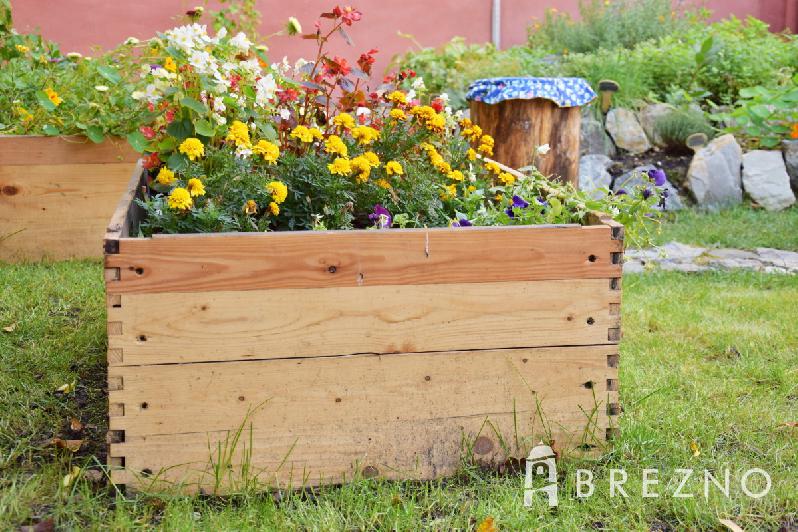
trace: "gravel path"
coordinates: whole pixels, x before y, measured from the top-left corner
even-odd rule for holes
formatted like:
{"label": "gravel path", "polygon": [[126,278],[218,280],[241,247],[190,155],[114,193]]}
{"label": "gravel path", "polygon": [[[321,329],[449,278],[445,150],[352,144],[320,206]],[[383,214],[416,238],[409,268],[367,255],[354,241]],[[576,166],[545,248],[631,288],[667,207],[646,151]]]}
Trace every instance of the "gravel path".
{"label": "gravel path", "polygon": [[714,270],[745,269],[769,273],[798,274],[798,253],[770,248],[757,248],[753,251],[725,248],[707,248],[693,246],[676,242],[671,242],[660,247],[639,250],[633,249],[625,251],[624,273],[640,273],[659,270],[666,271],[697,272]]}

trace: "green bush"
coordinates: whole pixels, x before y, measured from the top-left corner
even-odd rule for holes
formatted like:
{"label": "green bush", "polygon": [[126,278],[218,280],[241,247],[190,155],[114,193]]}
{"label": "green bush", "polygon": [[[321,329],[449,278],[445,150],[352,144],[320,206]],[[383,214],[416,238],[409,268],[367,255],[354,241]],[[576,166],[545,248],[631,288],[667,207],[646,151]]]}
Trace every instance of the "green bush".
{"label": "green bush", "polygon": [[580,0],[579,9],[580,16],[578,21],[574,21],[568,14],[552,9],[547,10],[544,23],[533,25],[529,30],[528,42],[531,47],[539,47],[558,53],[582,53],[591,52],[601,49],[632,48],[639,43],[668,35],[684,27],[686,21],[673,10],[671,0]]}
{"label": "green bush", "polygon": [[688,152],[691,150],[685,144],[688,137],[693,134],[698,133],[704,133],[710,139],[714,137],[715,131],[705,116],[703,112],[693,109],[676,110],[658,119],[655,123],[654,128],[656,133],[662,140],[666,149],[671,152]]}

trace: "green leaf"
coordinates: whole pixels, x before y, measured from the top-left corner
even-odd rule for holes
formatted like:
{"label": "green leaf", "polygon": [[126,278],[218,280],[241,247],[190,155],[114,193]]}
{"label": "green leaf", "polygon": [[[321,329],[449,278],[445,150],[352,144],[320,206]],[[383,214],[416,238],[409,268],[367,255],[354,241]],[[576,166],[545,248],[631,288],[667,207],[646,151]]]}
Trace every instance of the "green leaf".
{"label": "green leaf", "polygon": [[44,91],[39,91],[36,93],[36,97],[39,104],[48,111],[51,111],[55,110],[56,106],[49,98]]}
{"label": "green leaf", "polygon": [[117,72],[115,68],[106,65],[102,65],[97,67],[98,72],[107,80],[112,83],[117,84],[121,79],[121,75]]}
{"label": "green leaf", "polygon": [[103,130],[100,126],[93,125],[86,128],[86,135],[93,143],[99,144],[103,142],[105,138]]}
{"label": "green leaf", "polygon": [[169,168],[175,172],[183,171],[188,165],[188,158],[184,155],[177,152],[173,152],[167,160],[167,164]]}
{"label": "green leaf", "polygon": [[273,125],[269,123],[259,122],[258,125],[258,130],[261,134],[266,140],[273,141],[277,140],[278,136],[277,132]]}
{"label": "green leaf", "polygon": [[184,97],[181,101],[182,106],[193,110],[201,115],[207,115],[209,111],[206,105],[199,101],[189,97]]}
{"label": "green leaf", "polygon": [[47,135],[53,136],[58,135],[60,134],[60,130],[56,127],[52,125],[48,124],[42,128],[43,132]]}
{"label": "green leaf", "polygon": [[172,151],[177,147],[178,143],[177,139],[173,137],[166,137],[158,143],[158,152],[168,152]]}
{"label": "green leaf", "polygon": [[147,149],[148,145],[148,141],[140,131],[135,131],[127,135],[127,139],[129,143],[134,150],[140,153],[142,153]]}
{"label": "green leaf", "polygon": [[199,119],[194,121],[194,125],[196,133],[203,136],[208,137],[212,137],[215,133],[215,129],[213,125],[209,121],[205,119]]}
{"label": "green leaf", "polygon": [[192,123],[188,118],[183,120],[176,120],[169,124],[167,128],[167,133],[182,142],[184,140],[192,136],[194,132],[194,128]]}

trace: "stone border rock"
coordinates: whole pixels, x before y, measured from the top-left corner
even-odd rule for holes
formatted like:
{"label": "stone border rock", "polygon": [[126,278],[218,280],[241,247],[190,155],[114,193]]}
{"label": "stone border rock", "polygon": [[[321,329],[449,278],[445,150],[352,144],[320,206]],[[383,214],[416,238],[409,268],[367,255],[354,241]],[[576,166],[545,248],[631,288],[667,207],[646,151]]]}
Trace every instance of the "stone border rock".
{"label": "stone border rock", "polygon": [[753,251],[728,248],[710,248],[693,246],[676,242],[671,242],[659,247],[639,250],[626,250],[623,273],[642,273],[654,271],[675,271],[691,273],[718,270],[744,269],[767,273],[798,274],[798,252],[768,248],[757,248]]}

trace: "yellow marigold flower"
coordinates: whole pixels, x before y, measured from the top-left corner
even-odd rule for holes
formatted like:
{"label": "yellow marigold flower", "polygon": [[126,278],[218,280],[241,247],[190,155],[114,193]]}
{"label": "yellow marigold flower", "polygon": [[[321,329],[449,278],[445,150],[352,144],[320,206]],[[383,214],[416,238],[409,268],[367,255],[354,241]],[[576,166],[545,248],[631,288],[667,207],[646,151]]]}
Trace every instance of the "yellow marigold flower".
{"label": "yellow marigold flower", "polygon": [[452,170],[448,175],[447,177],[455,181],[456,181],[460,182],[464,180],[464,176],[462,172],[458,170]]}
{"label": "yellow marigold flower", "polygon": [[468,139],[472,142],[477,142],[482,135],[482,130],[479,126],[474,124],[467,128],[464,128],[461,132],[461,136]]}
{"label": "yellow marigold flower", "polygon": [[406,94],[403,92],[398,90],[394,90],[386,96],[387,100],[392,102],[396,104],[406,104],[407,102]]}
{"label": "yellow marigold flower", "polygon": [[309,131],[312,137],[316,140],[322,140],[323,138],[323,132],[319,129],[315,127],[309,129]]}
{"label": "yellow marigold flower", "polygon": [[157,182],[163,185],[169,185],[173,183],[175,179],[175,173],[168,168],[164,166],[159,171],[156,178]]}
{"label": "yellow marigold flower", "polygon": [[26,122],[31,120],[34,118],[32,114],[26,109],[20,106],[16,108],[16,110],[23,122]]}
{"label": "yellow marigold flower", "polygon": [[230,126],[226,138],[226,140],[234,142],[236,146],[243,147],[247,147],[251,145],[251,143],[248,126],[244,123],[236,119]]}
{"label": "yellow marigold flower", "polygon": [[480,144],[478,148],[478,151],[483,154],[487,156],[492,156],[493,154],[493,147],[489,145],[484,144]]}
{"label": "yellow marigold flower", "polygon": [[176,187],[170,194],[167,200],[169,208],[182,211],[190,209],[193,205],[193,201],[189,192],[186,188]]}
{"label": "yellow marigold flower", "polygon": [[252,215],[257,214],[257,204],[254,200],[250,199],[245,204],[243,208],[243,211],[248,215]]}
{"label": "yellow marigold flower", "polygon": [[279,215],[280,211],[279,205],[278,204],[274,202],[270,202],[268,206],[268,208],[271,214],[275,216]]}
{"label": "yellow marigold flower", "polygon": [[25,53],[29,52],[29,47],[19,44],[18,43],[15,47],[17,51],[24,54]]}
{"label": "yellow marigold flower", "polygon": [[498,178],[505,186],[509,186],[513,185],[515,181],[515,177],[511,174],[506,172],[503,172],[499,174]]}
{"label": "yellow marigold flower", "polygon": [[452,184],[444,186],[444,190],[441,194],[441,199],[450,199],[455,197],[457,193],[456,185]]}
{"label": "yellow marigold flower", "polygon": [[389,114],[390,118],[391,118],[398,121],[403,121],[407,119],[407,114],[406,116],[405,112],[401,109],[396,108],[391,110]]}
{"label": "yellow marigold flower", "polygon": [[467,151],[467,157],[470,161],[474,161],[477,157],[477,154],[475,150],[471,148],[470,147]]}
{"label": "yellow marigold flower", "polygon": [[192,161],[197,159],[203,157],[205,153],[204,146],[200,140],[196,138],[187,138],[178,147],[179,152],[186,155]]}
{"label": "yellow marigold flower", "polygon": [[390,161],[386,163],[385,168],[387,175],[391,176],[392,175],[404,175],[404,170],[400,163],[396,161]]}
{"label": "yellow marigold flower", "polygon": [[60,97],[56,91],[49,87],[44,89],[44,91],[50,101],[56,106],[60,105],[64,101]]}
{"label": "yellow marigold flower", "polygon": [[327,165],[328,169],[331,174],[338,175],[347,176],[352,173],[352,168],[350,160],[344,158],[338,157],[331,163]]}
{"label": "yellow marigold flower", "polygon": [[468,118],[462,118],[459,122],[460,127],[464,129],[469,128],[473,125],[472,121]]}
{"label": "yellow marigold flower", "polygon": [[379,131],[369,126],[356,126],[352,131],[352,135],[355,140],[357,140],[360,145],[368,145],[375,141],[379,139],[380,135]]}
{"label": "yellow marigold flower", "polygon": [[270,164],[275,164],[280,154],[279,147],[273,143],[265,140],[261,140],[252,148],[252,152],[257,155],[262,155],[264,160],[265,161]]}
{"label": "yellow marigold flower", "polygon": [[431,131],[440,133],[444,131],[446,124],[445,117],[442,115],[437,113],[425,121],[425,125],[427,129]]}
{"label": "yellow marigold flower", "polygon": [[378,155],[372,151],[368,151],[363,154],[363,157],[367,160],[371,167],[379,167],[380,161]]}
{"label": "yellow marigold flower", "polygon": [[341,113],[333,118],[333,125],[346,129],[350,129],[354,128],[356,124],[354,118],[348,113]]}
{"label": "yellow marigold flower", "polygon": [[368,157],[365,154],[354,158],[350,162],[352,171],[357,172],[356,179],[357,182],[362,184],[369,180],[372,164]]}
{"label": "yellow marigold flower", "polygon": [[485,169],[494,173],[497,175],[501,174],[502,172],[501,168],[495,162],[489,161],[485,163],[484,167]]}
{"label": "yellow marigold flower", "polygon": [[432,159],[432,163],[435,168],[442,173],[448,175],[452,170],[451,165],[447,162],[439,155],[438,155]]}
{"label": "yellow marigold flower", "polygon": [[347,147],[340,137],[336,135],[331,135],[325,142],[325,152],[339,155],[343,157],[347,157],[348,153]]}
{"label": "yellow marigold flower", "polygon": [[196,197],[205,195],[206,193],[204,186],[200,179],[194,178],[190,178],[187,183],[187,187],[192,197]]}
{"label": "yellow marigold flower", "polygon": [[[289,136],[292,138],[296,138],[302,142],[309,143],[313,142],[316,136],[312,130],[303,125],[297,125],[292,131]],[[315,128],[314,128],[321,136],[321,132]]]}
{"label": "yellow marigold flower", "polygon": [[386,179],[382,178],[380,178],[375,182],[378,186],[387,190],[388,190],[392,189],[392,185]]}
{"label": "yellow marigold flower", "polygon": [[288,191],[287,186],[283,182],[279,181],[273,181],[268,183],[266,187],[267,191],[272,195],[272,199],[278,204],[282,203],[286,200]]}
{"label": "yellow marigold flower", "polygon": [[495,195],[494,200],[497,202],[502,202],[504,199],[504,195],[500,193],[499,193]]}
{"label": "yellow marigold flower", "polygon": [[171,57],[167,57],[164,62],[164,66],[163,64],[164,69],[170,72],[176,72],[177,68],[177,66],[175,62]]}
{"label": "yellow marigold flower", "polygon": [[492,147],[495,145],[495,141],[493,137],[487,134],[483,134],[479,141],[482,144],[488,145]]}
{"label": "yellow marigold flower", "polygon": [[419,146],[422,150],[426,151],[428,154],[432,152],[432,153],[437,152],[435,146],[427,142],[422,142]]}
{"label": "yellow marigold flower", "polygon": [[473,192],[477,190],[475,186],[473,185],[469,185],[467,188],[468,192]]}

